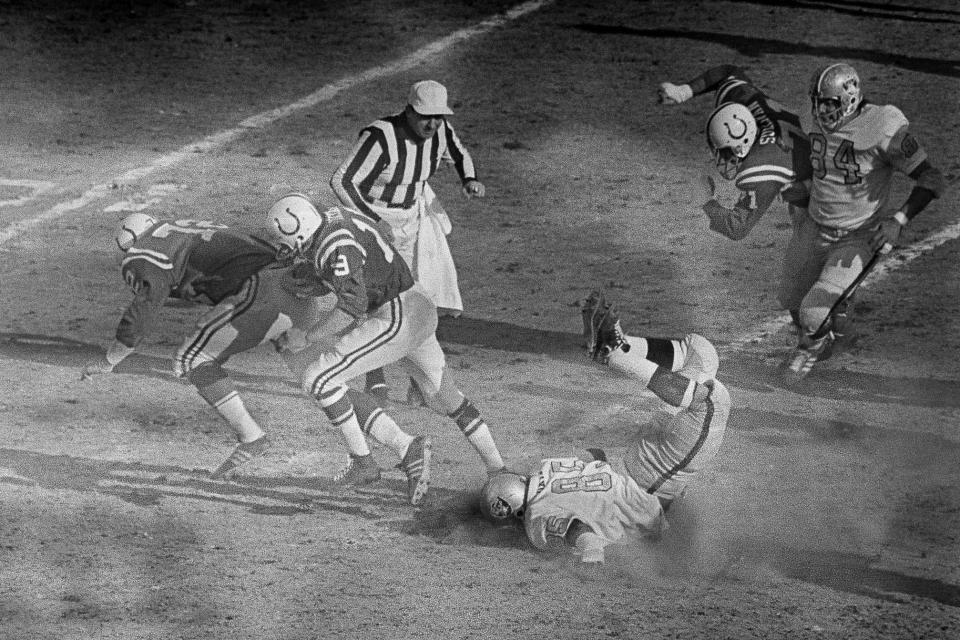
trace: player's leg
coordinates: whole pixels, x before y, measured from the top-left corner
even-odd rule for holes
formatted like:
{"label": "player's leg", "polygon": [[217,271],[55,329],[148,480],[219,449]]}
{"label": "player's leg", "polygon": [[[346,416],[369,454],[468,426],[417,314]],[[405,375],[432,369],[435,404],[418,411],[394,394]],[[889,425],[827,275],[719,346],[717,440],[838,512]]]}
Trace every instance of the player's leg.
{"label": "player's leg", "polygon": [[[871,254],[868,240],[855,236],[834,243],[827,255],[818,278],[802,300],[800,311],[800,325],[802,331],[798,347],[791,356],[787,369],[788,376],[793,379],[800,379],[809,372],[815,363],[827,359],[831,354],[834,338],[828,317],[834,305],[846,289],[853,283],[863,270]],[[821,327],[826,327],[826,332],[821,331]]]}
{"label": "player's leg", "polygon": [[617,310],[611,304],[601,300],[598,311],[592,315],[589,328],[591,335],[589,339],[591,357],[619,374],[636,379],[663,400],[674,407],[687,408],[693,403],[702,401],[707,393],[706,389],[696,381],[646,358],[645,353],[641,356],[641,350],[634,351],[621,326]]}
{"label": "player's leg", "polygon": [[[416,205],[407,210],[380,212],[383,221],[389,225],[392,237],[388,239],[392,246],[403,259],[416,279],[416,273],[415,256],[417,236],[420,223],[420,205]],[[378,367],[365,373],[365,392],[375,396],[380,401],[388,400],[389,387],[383,367]]]}
{"label": "player's leg", "polygon": [[459,389],[450,371],[445,365],[445,356],[435,336],[431,336],[401,362],[407,372],[426,396],[426,404],[452,419],[467,440],[479,455],[489,474],[496,473],[504,468],[504,461],[494,440],[489,426],[476,406]]}
{"label": "player's leg", "polygon": [[818,279],[826,256],[825,246],[818,234],[818,227],[805,210],[790,205],[790,213],[794,222],[793,231],[783,258],[778,296],[781,307],[789,311],[794,329],[799,335],[801,331],[800,308],[804,297]]}
{"label": "player's leg", "polygon": [[704,383],[709,392],[703,402],[696,403],[684,410],[674,414],[662,412],[655,415],[655,422],[646,426],[627,450],[624,460],[625,467],[640,487],[659,498],[664,509],[684,493],[690,481],[700,473],[706,465],[716,457],[722,442],[730,410],[730,398],[727,389],[718,380],[712,379]]}
{"label": "player's leg", "polygon": [[213,473],[213,477],[226,477],[244,462],[265,452],[269,446],[269,440],[256,419],[248,411],[233,381],[222,366],[231,356],[257,346],[277,318],[276,310],[266,300],[258,276],[253,276],[238,294],[218,304],[198,319],[194,332],[184,340],[174,357],[173,369],[177,376],[186,378],[197,390],[199,394],[229,425],[237,437],[238,444],[231,456]]}
{"label": "player's leg", "polygon": [[[416,299],[412,304],[406,292],[370,314],[366,320],[338,339],[332,349],[317,345],[291,357],[291,367],[296,370],[302,362],[302,383],[305,391],[318,401],[331,423],[341,432],[350,455],[350,462],[345,470],[336,477],[337,481],[346,484],[366,484],[379,478],[379,469],[373,460],[361,422],[361,417],[372,435],[386,444],[393,441],[396,452],[406,443],[403,460],[413,457],[410,450],[415,442],[421,448],[416,476],[408,485],[411,503],[418,504],[425,493],[429,480],[429,440],[417,440],[402,433],[394,421],[375,405],[363,404],[359,416],[346,382],[373,369],[395,362],[406,354],[422,337],[422,332],[435,330],[436,316],[423,318],[416,311]],[[405,467],[409,481],[412,473]]]}

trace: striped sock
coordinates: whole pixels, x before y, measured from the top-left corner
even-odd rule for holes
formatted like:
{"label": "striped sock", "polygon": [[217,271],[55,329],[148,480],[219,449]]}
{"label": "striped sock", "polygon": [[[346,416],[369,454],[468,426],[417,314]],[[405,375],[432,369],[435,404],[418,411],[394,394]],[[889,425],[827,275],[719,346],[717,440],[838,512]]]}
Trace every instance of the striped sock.
{"label": "striped sock", "polygon": [[480,456],[488,471],[500,470],[504,465],[501,455],[492,437],[489,427],[483,419],[475,406],[471,403],[469,399],[465,398],[459,408],[448,415],[456,422],[458,427]]}

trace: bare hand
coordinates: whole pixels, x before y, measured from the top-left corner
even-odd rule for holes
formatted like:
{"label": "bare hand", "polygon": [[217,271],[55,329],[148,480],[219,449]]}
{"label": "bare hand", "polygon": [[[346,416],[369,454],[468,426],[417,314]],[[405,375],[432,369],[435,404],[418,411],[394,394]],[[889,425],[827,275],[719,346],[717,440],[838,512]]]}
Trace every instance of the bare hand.
{"label": "bare hand", "polygon": [[469,180],[464,186],[462,192],[469,198],[475,197],[482,198],[485,194],[485,186],[478,180]]}
{"label": "bare hand", "polygon": [[887,253],[892,250],[899,239],[902,228],[899,222],[891,218],[881,222],[870,242],[871,248],[874,252]]}
{"label": "bare hand", "polygon": [[684,84],[680,85],[675,85],[669,82],[664,82],[659,85],[658,92],[659,103],[667,105],[674,105],[682,103],[693,97],[693,93],[689,85]]}

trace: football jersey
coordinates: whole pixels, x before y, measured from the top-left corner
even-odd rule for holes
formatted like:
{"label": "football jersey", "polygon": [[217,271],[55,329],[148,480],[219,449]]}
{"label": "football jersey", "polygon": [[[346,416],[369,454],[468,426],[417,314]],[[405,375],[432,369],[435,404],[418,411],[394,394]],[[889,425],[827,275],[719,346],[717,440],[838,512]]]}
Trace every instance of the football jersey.
{"label": "football jersey", "polygon": [[208,304],[217,304],[225,298],[238,292],[246,280],[276,260],[276,250],[269,242],[255,235],[208,221],[179,220],[159,222],[142,235],[125,254],[121,262],[121,274],[136,296],[125,312],[117,328],[117,339],[129,346],[134,346],[150,328],[159,307],[170,297]]}
{"label": "football jersey", "polygon": [[762,188],[774,188],[779,192],[795,182],[810,178],[809,140],[802,130],[800,118],[777,101],[769,97],[743,77],[730,76],[716,88],[716,105],[731,101],[746,106],[754,117],[758,128],[757,140],[741,163],[734,180],[737,187],[745,192],[752,192]]}
{"label": "football jersey", "polygon": [[897,107],[890,105],[882,106],[865,103],[857,116],[845,123],[835,132],[814,131],[810,133],[812,174],[809,215],[818,223],[828,227],[849,230],[861,227],[887,206],[890,194],[892,174],[896,170],[908,175],[927,158],[926,152],[909,132],[907,119]]}
{"label": "football jersey", "polygon": [[622,538],[626,530],[658,532],[667,526],[659,500],[639,487],[632,478],[614,471],[608,462],[596,460],[588,462],[571,457],[543,459],[537,475],[532,477],[527,490],[527,502],[524,515],[525,530],[532,544],[539,549],[549,547],[551,538],[563,539],[574,520],[579,520],[592,528],[593,532],[608,542],[614,542]]}
{"label": "football jersey", "polygon": [[424,184],[439,168],[442,162],[453,163],[462,180],[475,179],[476,173],[472,158],[458,137],[451,123],[445,119],[431,138],[426,140],[420,138],[411,130],[404,112],[374,122],[362,130],[357,143],[351,153],[336,170],[331,180],[331,187],[344,203],[375,220],[380,218],[371,207],[383,207],[391,209],[406,210],[423,197]]}
{"label": "football jersey", "polygon": [[333,292],[337,297],[336,306],[357,319],[378,308],[413,286],[414,280],[404,260],[396,251],[363,216],[339,207],[332,207],[323,212],[324,222],[318,231],[304,260],[292,268],[284,286],[295,295],[322,295]]}

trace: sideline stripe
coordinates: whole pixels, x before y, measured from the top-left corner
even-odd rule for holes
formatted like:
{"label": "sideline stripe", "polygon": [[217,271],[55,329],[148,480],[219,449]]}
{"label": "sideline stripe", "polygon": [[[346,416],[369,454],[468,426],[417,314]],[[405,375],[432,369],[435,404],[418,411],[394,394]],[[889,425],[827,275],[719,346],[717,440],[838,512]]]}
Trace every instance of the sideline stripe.
{"label": "sideline stripe", "polygon": [[460,42],[488,32],[526,14],[550,4],[555,0],[530,0],[469,27],[454,32],[421,48],[391,63],[369,69],[353,76],[348,76],[324,87],[288,105],[255,115],[240,122],[238,126],[219,132],[160,157],[149,164],[126,172],[114,178],[107,183],[94,186],[75,199],[58,204],[35,217],[15,222],[0,231],[0,246],[38,225],[55,219],[114,193],[113,184],[134,182],[165,168],[176,165],[197,154],[211,151],[242,135],[249,130],[261,128],[301,110],[309,108],[331,99],[341,92],[362,83],[412,68],[422,63],[431,57]]}
{"label": "sideline stripe", "polygon": [[[960,221],[944,228],[939,231],[916,242],[892,253],[875,267],[873,272],[866,277],[861,285],[862,288],[883,280],[891,273],[908,264],[925,253],[933,250],[946,242],[960,238]],[[774,333],[791,321],[789,314],[783,314],[773,319],[765,322],[754,328],[742,337],[729,343],[725,348],[729,350],[738,350],[751,343],[758,343],[768,336]]]}

